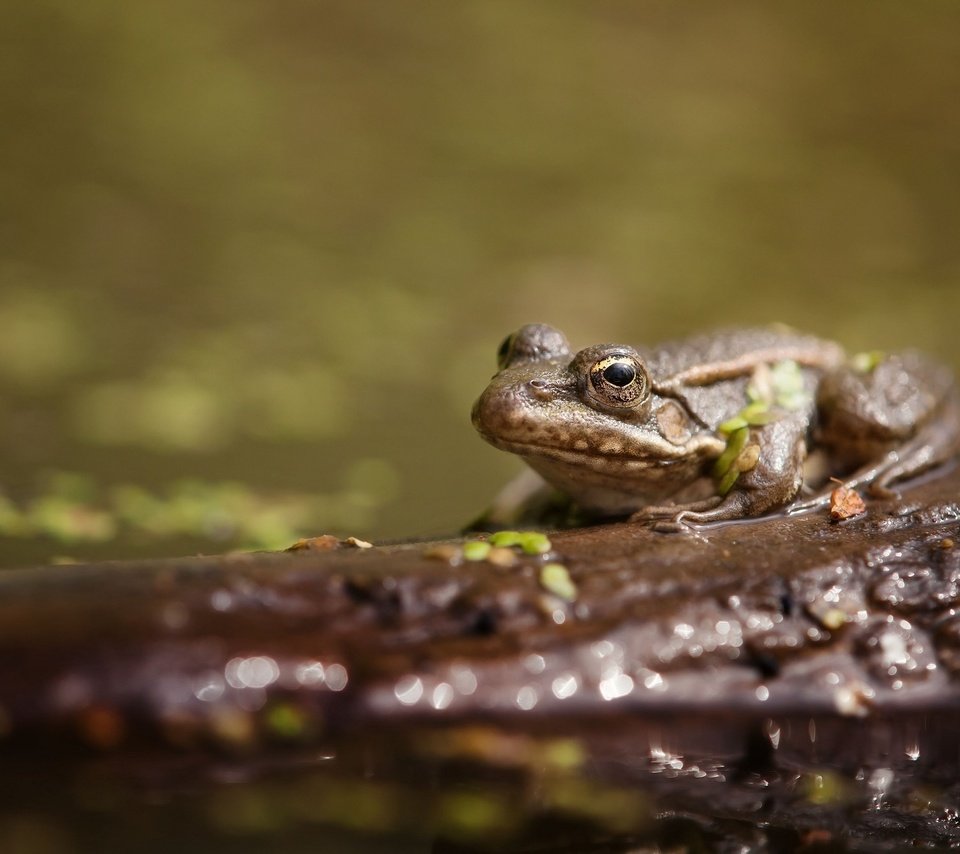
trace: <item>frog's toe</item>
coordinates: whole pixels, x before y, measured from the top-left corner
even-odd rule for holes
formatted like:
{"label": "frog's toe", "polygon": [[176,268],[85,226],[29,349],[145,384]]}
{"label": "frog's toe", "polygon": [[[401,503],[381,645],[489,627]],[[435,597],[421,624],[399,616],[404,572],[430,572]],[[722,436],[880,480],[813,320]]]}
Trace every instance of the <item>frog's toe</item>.
{"label": "frog's toe", "polygon": [[718,506],[722,503],[722,499],[716,495],[705,500],[683,504],[647,507],[630,517],[630,521],[652,522],[652,530],[665,533],[691,532],[695,525],[715,521]]}
{"label": "frog's toe", "polygon": [[884,479],[874,482],[868,486],[867,491],[872,498],[881,499],[896,499],[900,498],[900,492],[892,488],[888,480]]}
{"label": "frog's toe", "polygon": [[672,519],[660,519],[654,522],[651,527],[653,531],[660,533],[679,533],[690,532],[692,529],[690,524],[684,521],[683,514],[678,514],[678,516]]}

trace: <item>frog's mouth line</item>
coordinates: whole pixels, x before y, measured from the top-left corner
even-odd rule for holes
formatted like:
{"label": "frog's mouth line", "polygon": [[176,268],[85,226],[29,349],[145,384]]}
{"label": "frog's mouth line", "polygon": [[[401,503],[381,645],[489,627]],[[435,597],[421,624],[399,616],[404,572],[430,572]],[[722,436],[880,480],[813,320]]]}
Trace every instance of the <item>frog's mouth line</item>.
{"label": "frog's mouth line", "polygon": [[630,465],[646,469],[660,466],[665,467],[689,460],[696,455],[707,459],[716,457],[720,452],[710,453],[709,443],[702,441],[692,441],[684,445],[674,445],[664,440],[649,445],[646,453],[638,454],[625,451],[605,451],[594,446],[579,450],[534,443],[527,443],[483,436],[487,441],[499,449],[525,457],[541,457],[559,461],[572,466],[583,466],[589,461],[615,462],[625,466]]}

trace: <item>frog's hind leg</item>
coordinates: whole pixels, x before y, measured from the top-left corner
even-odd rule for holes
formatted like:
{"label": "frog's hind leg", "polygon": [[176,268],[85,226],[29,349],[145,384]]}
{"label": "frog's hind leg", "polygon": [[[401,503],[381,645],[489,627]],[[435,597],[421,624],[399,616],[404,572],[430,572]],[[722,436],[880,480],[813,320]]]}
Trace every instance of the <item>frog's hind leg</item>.
{"label": "frog's hind leg", "polygon": [[887,456],[886,463],[874,479],[868,479],[870,493],[877,497],[890,497],[896,494],[891,486],[920,474],[955,457],[960,447],[958,443],[958,426],[960,426],[960,412],[956,412],[956,419],[952,424],[939,420],[926,426],[918,435],[901,449],[890,452]]}
{"label": "frog's hind leg", "polygon": [[[880,498],[897,496],[894,485],[919,475],[955,457],[960,451],[960,402],[955,395],[951,394],[936,417],[924,424],[916,434],[899,446],[887,451],[882,457],[861,467],[842,480],[842,485],[849,489],[866,488],[872,496]],[[822,489],[809,498],[792,504],[786,511],[791,514],[828,506],[835,484]]]}

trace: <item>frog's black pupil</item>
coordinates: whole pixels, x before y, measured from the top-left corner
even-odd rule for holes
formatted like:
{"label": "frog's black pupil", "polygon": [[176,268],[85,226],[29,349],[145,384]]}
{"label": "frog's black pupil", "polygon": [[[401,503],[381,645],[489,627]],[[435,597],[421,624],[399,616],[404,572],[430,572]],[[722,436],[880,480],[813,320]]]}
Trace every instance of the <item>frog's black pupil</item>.
{"label": "frog's black pupil", "polygon": [[636,371],[632,366],[624,362],[615,362],[603,369],[602,374],[605,380],[612,385],[622,388],[627,386],[633,382],[636,378]]}

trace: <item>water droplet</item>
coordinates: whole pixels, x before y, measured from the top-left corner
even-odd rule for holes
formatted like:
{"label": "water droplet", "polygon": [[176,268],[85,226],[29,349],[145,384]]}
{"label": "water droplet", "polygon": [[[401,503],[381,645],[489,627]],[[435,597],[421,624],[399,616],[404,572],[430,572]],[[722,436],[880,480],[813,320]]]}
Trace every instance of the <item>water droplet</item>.
{"label": "water droplet", "polygon": [[424,691],[422,680],[418,677],[410,675],[404,677],[397,682],[394,691],[396,697],[403,705],[412,705],[418,702],[422,696]]}
{"label": "water droplet", "polygon": [[315,661],[310,661],[298,664],[295,669],[295,677],[297,682],[306,687],[318,687],[324,684],[325,678],[325,672],[322,663]]}
{"label": "water droplet", "polygon": [[552,693],[559,699],[565,699],[574,695],[580,686],[576,674],[566,673],[554,678],[552,685]]}
{"label": "water droplet", "polygon": [[435,686],[431,696],[431,704],[435,709],[440,710],[446,709],[450,704],[454,697],[454,689],[449,683],[441,682]]}
{"label": "water droplet", "polygon": [[599,683],[599,691],[604,700],[610,700],[619,698],[627,695],[633,691],[634,685],[634,680],[628,674],[622,673],[603,680]]}
{"label": "water droplet", "polygon": [[267,656],[254,656],[245,658],[239,657],[230,660],[227,664],[225,670],[225,677],[230,686],[238,689],[247,688],[259,689],[264,688],[276,681],[279,676],[279,668],[275,660]]}
{"label": "water droplet", "polygon": [[348,673],[346,667],[338,663],[333,663],[325,667],[325,679],[327,687],[334,692],[342,691],[346,687],[348,680]]}
{"label": "water droplet", "polygon": [[516,705],[521,709],[526,711],[532,709],[537,703],[539,698],[536,690],[531,686],[524,686],[518,691],[516,699]]}

